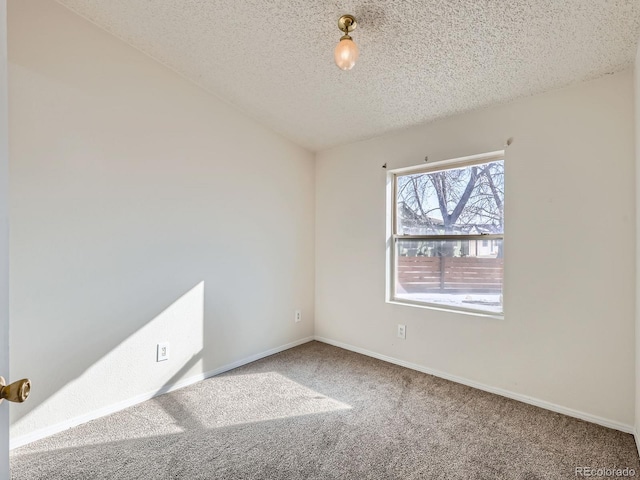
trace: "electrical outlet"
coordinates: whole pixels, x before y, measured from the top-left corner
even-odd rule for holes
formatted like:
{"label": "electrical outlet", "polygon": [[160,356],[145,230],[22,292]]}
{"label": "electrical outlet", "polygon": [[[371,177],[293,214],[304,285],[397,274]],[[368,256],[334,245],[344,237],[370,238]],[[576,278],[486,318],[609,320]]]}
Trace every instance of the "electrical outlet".
{"label": "electrical outlet", "polygon": [[402,339],[406,339],[406,326],[402,324],[398,324],[397,329],[397,337]]}
{"label": "electrical outlet", "polygon": [[157,362],[165,361],[169,359],[169,345],[168,341],[163,343],[158,343],[157,346]]}
{"label": "electrical outlet", "polygon": [[295,322],[297,323],[301,321],[302,319],[301,314],[301,310],[296,310],[295,313]]}

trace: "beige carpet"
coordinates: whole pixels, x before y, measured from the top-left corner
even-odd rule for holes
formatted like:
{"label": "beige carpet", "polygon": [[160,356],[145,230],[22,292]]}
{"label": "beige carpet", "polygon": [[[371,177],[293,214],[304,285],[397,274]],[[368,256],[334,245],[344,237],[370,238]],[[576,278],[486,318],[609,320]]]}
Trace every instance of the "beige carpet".
{"label": "beige carpet", "polygon": [[207,380],[13,451],[11,459],[12,478],[17,479],[455,479],[575,479],[575,466],[598,468],[631,467],[640,477],[640,464],[632,436],[316,342],[312,342]]}

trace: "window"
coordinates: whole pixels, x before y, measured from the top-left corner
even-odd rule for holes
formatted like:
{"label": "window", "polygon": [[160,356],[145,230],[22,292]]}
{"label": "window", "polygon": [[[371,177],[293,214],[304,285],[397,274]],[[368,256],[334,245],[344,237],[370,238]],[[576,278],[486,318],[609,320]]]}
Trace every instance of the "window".
{"label": "window", "polygon": [[502,314],[504,226],[504,160],[502,154],[471,161],[450,161],[418,170],[392,173],[393,193],[392,223],[393,245],[390,264],[390,299],[397,302],[435,306],[458,310],[497,314]]}

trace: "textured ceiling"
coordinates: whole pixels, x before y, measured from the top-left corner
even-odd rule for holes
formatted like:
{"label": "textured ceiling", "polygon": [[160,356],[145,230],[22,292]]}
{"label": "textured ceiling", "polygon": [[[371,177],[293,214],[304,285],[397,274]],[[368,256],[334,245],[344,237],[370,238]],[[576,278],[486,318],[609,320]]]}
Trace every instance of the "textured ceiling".
{"label": "textured ceiling", "polygon": [[[640,30],[640,0],[344,0],[66,0],[59,2],[173,69],[288,138],[314,151],[487,105],[540,92],[631,67]],[[354,14],[359,24],[352,37],[360,48],[360,59],[352,71],[342,72],[333,64],[333,50],[341,35],[336,21],[344,12]]]}

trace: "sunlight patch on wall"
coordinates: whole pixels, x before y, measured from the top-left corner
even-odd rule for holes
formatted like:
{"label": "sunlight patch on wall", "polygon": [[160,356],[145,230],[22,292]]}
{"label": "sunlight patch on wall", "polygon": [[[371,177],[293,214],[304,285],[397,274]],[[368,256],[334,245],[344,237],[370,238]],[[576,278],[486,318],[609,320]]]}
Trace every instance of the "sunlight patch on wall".
{"label": "sunlight patch on wall", "polygon": [[[107,407],[129,399],[133,392],[147,391],[152,393],[159,390],[157,385],[168,385],[173,384],[202,370],[203,327],[204,311],[204,282],[200,282],[172,303],[168,307],[90,366],[79,376],[65,385],[52,395],[43,399],[27,414],[15,422],[13,429],[20,429],[22,422],[33,422],[32,416],[55,418],[57,410],[64,404],[66,409],[70,404],[79,415],[86,413],[84,405],[100,405]],[[169,342],[171,348],[169,361],[156,362],[157,344],[163,342]],[[100,388],[85,389],[86,383],[100,384]],[[32,404],[40,400],[34,394],[29,400]]]}

